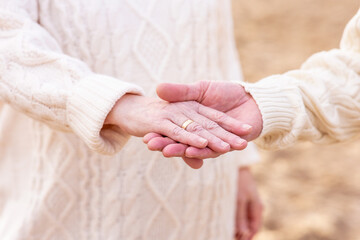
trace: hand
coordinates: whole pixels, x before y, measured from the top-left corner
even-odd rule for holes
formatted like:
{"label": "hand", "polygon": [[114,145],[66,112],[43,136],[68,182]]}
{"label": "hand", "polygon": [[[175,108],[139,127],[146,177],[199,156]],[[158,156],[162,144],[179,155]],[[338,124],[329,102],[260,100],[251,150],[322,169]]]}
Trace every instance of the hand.
{"label": "hand", "polygon": [[[176,103],[169,103],[158,99],[135,95],[130,94],[126,94],[117,102],[105,120],[105,125],[115,125],[130,135],[141,137],[150,132],[156,132],[182,143],[199,148],[203,148],[207,146],[216,152],[222,153],[227,152],[232,148],[239,149],[246,148],[247,142],[231,132],[249,133],[248,129],[244,127],[242,123],[224,114],[193,101]],[[194,121],[185,130],[180,127],[188,118]]]}
{"label": "hand", "polygon": [[239,169],[238,176],[238,183],[237,202],[236,215],[235,236],[236,240],[251,240],[253,237],[259,230],[261,226],[262,218],[263,207],[257,191],[255,182],[250,171],[248,167],[243,167]]}
{"label": "hand", "polygon": [[[203,163],[203,159],[194,158],[188,157],[185,156],[185,152],[186,150],[189,146],[185,144],[179,143],[175,141],[168,137],[165,137],[159,134],[155,133],[150,133],[145,135],[143,139],[144,143],[148,145],[149,150],[156,151],[162,151],[163,155],[166,157],[182,157],[186,164],[188,164],[191,168],[196,169],[198,169],[202,167]],[[220,153],[217,153],[207,148],[211,152],[214,157],[221,155]]]}
{"label": "hand", "polygon": [[[223,112],[227,115],[232,117],[242,122],[252,126],[251,133],[242,137],[249,141],[254,139],[259,136],[262,130],[262,117],[259,109],[256,103],[250,94],[246,93],[244,89],[240,84],[229,82],[200,82],[193,84],[176,84],[164,83],[159,85],[157,89],[158,96],[164,100],[171,102],[188,101],[197,101],[203,105],[217,110]],[[163,151],[163,154],[168,157],[174,157],[179,156],[187,159],[187,163],[191,162],[196,163],[195,159],[213,158],[218,156],[219,154],[208,148],[199,149],[174,142],[169,140],[170,139],[164,140],[161,136],[154,134],[145,136],[144,142],[147,143],[150,150]],[[202,161],[194,165],[190,167],[197,168],[202,165]]]}

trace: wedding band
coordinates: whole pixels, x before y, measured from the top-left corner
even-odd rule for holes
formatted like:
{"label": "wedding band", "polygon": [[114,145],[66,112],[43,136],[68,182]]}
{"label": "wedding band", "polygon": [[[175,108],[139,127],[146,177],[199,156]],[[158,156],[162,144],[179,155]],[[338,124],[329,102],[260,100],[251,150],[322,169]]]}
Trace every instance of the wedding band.
{"label": "wedding band", "polygon": [[195,121],[193,121],[189,119],[187,120],[183,123],[181,127],[185,130],[186,130],[186,129],[190,124],[194,122]]}

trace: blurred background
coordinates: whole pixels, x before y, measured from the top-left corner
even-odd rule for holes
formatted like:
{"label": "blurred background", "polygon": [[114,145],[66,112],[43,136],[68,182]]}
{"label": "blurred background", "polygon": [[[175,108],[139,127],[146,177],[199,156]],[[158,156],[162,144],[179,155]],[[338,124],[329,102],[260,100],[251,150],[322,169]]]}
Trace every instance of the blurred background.
{"label": "blurred background", "polygon": [[[261,152],[264,161],[255,167],[254,171],[266,209],[264,225],[256,240],[360,240],[360,141],[340,145],[322,146],[305,143],[298,144],[290,149],[273,152]],[[338,47],[345,25],[357,11],[360,5],[358,0],[233,0],[233,10],[236,39],[240,57],[246,81],[254,82],[268,75],[282,73],[289,70],[297,68],[313,53]]]}

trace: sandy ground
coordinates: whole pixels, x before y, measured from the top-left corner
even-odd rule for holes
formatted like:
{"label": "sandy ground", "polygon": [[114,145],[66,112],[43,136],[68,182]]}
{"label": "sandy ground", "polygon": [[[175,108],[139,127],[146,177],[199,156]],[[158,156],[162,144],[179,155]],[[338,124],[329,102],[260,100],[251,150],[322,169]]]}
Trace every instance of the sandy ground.
{"label": "sandy ground", "polygon": [[[343,144],[328,146],[320,146],[309,143],[301,143],[289,149],[275,152],[262,152],[263,162],[257,165],[254,170],[266,208],[264,225],[256,240],[356,240],[360,239],[360,141]],[[358,0],[233,0],[236,39],[245,75],[247,81],[255,81],[271,74],[281,73],[291,69],[298,68],[303,61],[313,53],[337,47],[346,23],[356,12],[360,5]]]}

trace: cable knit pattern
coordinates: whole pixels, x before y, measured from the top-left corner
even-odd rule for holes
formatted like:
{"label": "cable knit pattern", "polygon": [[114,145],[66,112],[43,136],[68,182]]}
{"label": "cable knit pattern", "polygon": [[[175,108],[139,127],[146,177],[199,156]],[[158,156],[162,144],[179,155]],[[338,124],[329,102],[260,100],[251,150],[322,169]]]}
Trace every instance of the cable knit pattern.
{"label": "cable knit pattern", "polygon": [[230,1],[210,0],[61,0],[0,0],[0,134],[0,238],[6,240],[106,240],[152,240],[220,240],[233,239],[237,168],[240,164],[254,162],[258,157],[252,146],[246,151],[207,161],[202,169],[195,171],[186,166],[181,159],[165,159],[162,154],[149,151],[139,138],[130,138],[117,128],[102,130],[103,121],[115,102],[126,93],[144,94],[155,96],[156,83],[168,81],[188,83],[200,80],[242,80],[234,43],[230,11]]}
{"label": "cable knit pattern", "polygon": [[[17,1],[5,1],[0,11],[1,46],[0,73],[2,78],[1,85],[1,98],[31,116],[61,130],[66,130],[71,127],[93,149],[106,153],[114,153],[122,146],[111,148],[111,146],[125,143],[122,137],[110,137],[104,140],[99,133],[107,114],[116,101],[125,93],[142,93],[141,89],[137,86],[104,76],[96,75],[82,62],[61,53],[61,48],[50,34],[26,16],[20,15],[21,11],[11,11]],[[88,85],[97,91],[85,90],[84,85]],[[123,134],[113,130],[114,134]],[[103,142],[113,140],[110,144]],[[107,133],[102,136],[112,135]]]}
{"label": "cable knit pattern", "polygon": [[360,10],[348,24],[343,35],[340,48],[318,53],[312,56],[302,65],[301,69],[266,78],[254,84],[243,83],[247,91],[251,93],[259,106],[264,120],[263,132],[257,142],[260,146],[271,149],[288,146],[299,140],[308,140],[318,143],[333,143],[348,140],[359,136],[360,126]]}

